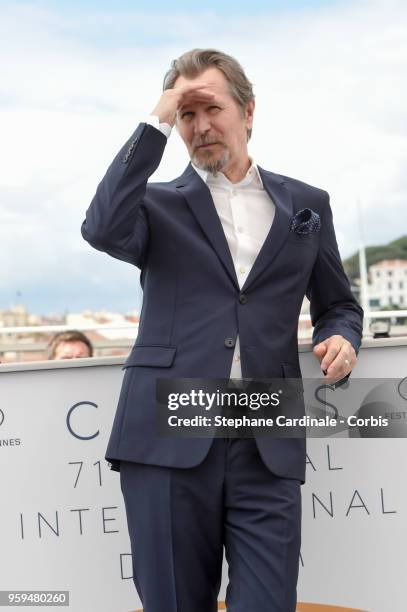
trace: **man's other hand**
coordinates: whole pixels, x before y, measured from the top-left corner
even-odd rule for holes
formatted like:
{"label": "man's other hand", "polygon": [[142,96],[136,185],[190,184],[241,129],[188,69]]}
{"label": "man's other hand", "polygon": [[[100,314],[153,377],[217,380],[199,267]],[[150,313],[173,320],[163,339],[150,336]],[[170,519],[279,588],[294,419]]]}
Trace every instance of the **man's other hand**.
{"label": "man's other hand", "polygon": [[333,335],[316,345],[313,350],[314,354],[320,362],[321,369],[326,375],[325,382],[332,383],[337,382],[346,376],[354,367],[357,361],[355,350],[350,342],[340,335]]}

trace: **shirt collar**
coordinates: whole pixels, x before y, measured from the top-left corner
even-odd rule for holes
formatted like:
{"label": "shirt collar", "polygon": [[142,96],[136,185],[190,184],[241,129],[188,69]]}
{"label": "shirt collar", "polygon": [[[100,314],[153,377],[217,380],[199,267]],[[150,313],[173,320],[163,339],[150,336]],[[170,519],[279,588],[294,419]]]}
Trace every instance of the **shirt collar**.
{"label": "shirt collar", "polygon": [[233,183],[220,171],[216,177],[211,172],[203,170],[191,162],[194,169],[204,182],[209,186],[216,186],[231,189],[237,189],[241,187],[245,187],[251,184],[259,188],[263,188],[262,180],[257,166],[251,157],[249,158],[251,165],[243,179],[237,183]]}

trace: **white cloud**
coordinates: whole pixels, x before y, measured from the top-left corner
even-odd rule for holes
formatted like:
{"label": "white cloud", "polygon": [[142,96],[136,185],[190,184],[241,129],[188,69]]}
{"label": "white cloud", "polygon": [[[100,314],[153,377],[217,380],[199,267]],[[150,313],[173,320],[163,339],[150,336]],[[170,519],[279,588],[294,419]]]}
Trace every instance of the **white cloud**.
{"label": "white cloud", "polygon": [[[22,285],[40,282],[48,272],[84,275],[99,263],[101,255],[89,252],[79,233],[80,225],[97,185],[115,153],[153,106],[160,93],[163,75],[173,57],[193,46],[215,46],[238,57],[254,84],[257,105],[251,152],[261,166],[312,183],[330,191],[341,252],[345,257],[359,245],[355,201],[361,199],[367,240],[376,243],[393,239],[405,232],[407,187],[404,169],[407,161],[407,82],[407,5],[402,1],[360,1],[283,15],[232,16],[229,20],[214,13],[190,14],[102,13],[65,17],[33,5],[4,8],[0,36],[0,96],[2,137],[0,191],[2,202],[1,244],[6,253],[13,253],[9,267],[1,272],[0,282]],[[172,135],[156,177],[169,180],[182,171],[188,157],[177,135]],[[129,266],[122,278],[134,287],[134,274]],[[113,274],[114,265],[106,267],[106,273]],[[149,35],[158,42],[148,45]]]}

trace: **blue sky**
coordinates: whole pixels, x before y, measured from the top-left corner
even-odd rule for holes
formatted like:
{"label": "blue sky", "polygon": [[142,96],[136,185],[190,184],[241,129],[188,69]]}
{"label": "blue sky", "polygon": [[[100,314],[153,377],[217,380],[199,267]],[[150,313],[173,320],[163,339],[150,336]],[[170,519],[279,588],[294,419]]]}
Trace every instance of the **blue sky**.
{"label": "blue sky", "polygon": [[[253,0],[249,2],[245,0],[225,0],[219,1],[207,0],[203,3],[196,2],[194,3],[189,0],[177,0],[171,3],[164,0],[156,0],[152,2],[145,0],[122,0],[118,2],[102,0],[91,1],[87,0],[62,0],[55,2],[37,0],[34,4],[38,7],[52,9],[57,9],[59,13],[72,14],[79,14],[90,11],[95,13],[108,10],[118,13],[126,11],[141,11],[159,13],[174,13],[187,12],[191,14],[213,11],[219,14],[230,14],[230,11],[241,14],[256,13],[270,13],[303,10],[308,10],[340,3],[326,0]],[[13,5],[27,6],[28,2],[16,0]]]}
{"label": "blue sky", "polygon": [[[20,11],[20,17],[24,20],[24,12],[28,17],[32,11],[49,15],[49,26],[65,40],[84,42],[97,48],[105,49],[124,46],[131,48],[134,44],[149,48],[165,44],[172,44],[189,39],[185,19],[206,16],[209,28],[213,28],[213,34],[219,35],[218,44],[220,44],[225,30],[225,18],[240,19],[246,17],[272,19],[282,15],[289,15],[294,21],[300,14],[319,13],[328,10],[332,7],[346,6],[352,0],[338,0],[334,2],[319,0],[268,0],[256,0],[252,2],[226,0],[221,2],[208,0],[203,3],[180,0],[173,2],[122,1],[116,2],[103,0],[99,2],[83,1],[78,0],[54,2],[44,0],[33,2],[15,2],[4,5],[13,11]],[[173,19],[184,18],[179,27],[173,26]],[[164,26],[157,30],[158,22]]]}
{"label": "blue sky", "polygon": [[[173,58],[192,47],[217,47],[235,56],[242,64],[255,87],[256,109],[250,153],[261,166],[327,189],[330,194],[340,252],[345,258],[360,245],[355,202],[360,201],[367,243],[382,244],[406,233],[407,166],[407,24],[407,5],[401,0],[359,0],[335,2],[205,2],[203,6],[188,2],[74,2],[23,2],[3,3],[0,25],[0,96],[2,145],[0,153],[0,255],[10,263],[0,268],[0,310],[23,301],[33,312],[77,311],[85,308],[127,311],[139,308],[141,300],[137,269],[91,249],[80,236],[80,225],[97,185],[118,149],[155,105],[160,94],[163,75]],[[176,132],[171,137],[155,178],[166,181],[181,173],[189,158]]]}

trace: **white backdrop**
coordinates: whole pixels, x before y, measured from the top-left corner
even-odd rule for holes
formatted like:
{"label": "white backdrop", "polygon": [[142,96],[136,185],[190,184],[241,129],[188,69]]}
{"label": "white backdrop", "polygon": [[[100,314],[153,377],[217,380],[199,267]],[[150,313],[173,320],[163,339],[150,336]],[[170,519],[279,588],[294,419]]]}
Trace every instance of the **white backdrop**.
{"label": "white backdrop", "polygon": [[[60,363],[55,369],[49,368],[8,371],[6,366],[0,376],[0,489],[1,493],[0,536],[1,547],[0,590],[70,590],[70,612],[129,612],[140,605],[131,577],[130,547],[118,473],[110,471],[104,457],[123,373],[120,365],[80,367]],[[308,441],[307,483],[303,487],[303,527],[302,556],[298,588],[299,600],[328,603],[377,612],[406,612],[404,591],[405,545],[407,541],[407,483],[406,440],[314,439]],[[407,350],[405,346],[362,349],[355,376],[404,377]],[[301,364],[304,377],[317,375],[319,370],[311,353],[301,353]],[[225,563],[220,599],[224,598],[228,569]]]}

